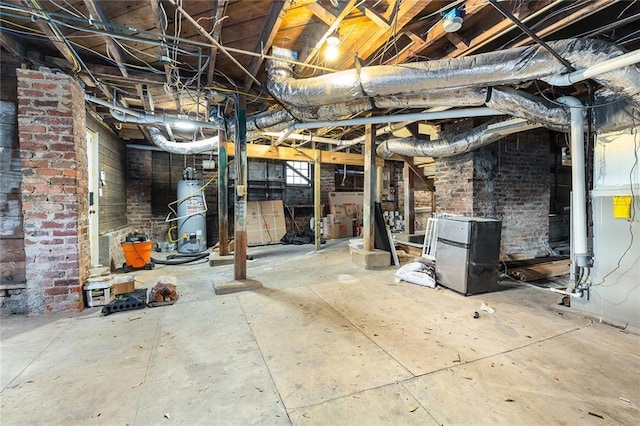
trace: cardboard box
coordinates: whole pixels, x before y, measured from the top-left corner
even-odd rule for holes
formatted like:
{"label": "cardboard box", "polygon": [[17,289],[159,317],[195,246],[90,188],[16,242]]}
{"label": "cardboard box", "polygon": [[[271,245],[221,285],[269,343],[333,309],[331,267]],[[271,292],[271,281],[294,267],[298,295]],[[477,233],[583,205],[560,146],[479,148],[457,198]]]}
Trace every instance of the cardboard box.
{"label": "cardboard box", "polygon": [[338,205],[334,206],[334,211],[333,213],[336,218],[345,218],[349,215],[348,214],[346,207],[343,205]]}
{"label": "cardboard box", "polygon": [[135,280],[120,282],[113,283],[110,287],[110,301],[114,300],[117,295],[127,293],[133,292],[135,289]]}
{"label": "cardboard box", "polygon": [[280,244],[280,240],[287,232],[284,214],[283,204],[282,200],[273,200],[271,201],[247,202],[247,245],[251,246],[271,244]]}
{"label": "cardboard box", "polygon": [[353,219],[349,218],[335,218],[332,220],[327,220],[325,227],[325,237],[329,239],[335,239],[342,238],[353,237]]}

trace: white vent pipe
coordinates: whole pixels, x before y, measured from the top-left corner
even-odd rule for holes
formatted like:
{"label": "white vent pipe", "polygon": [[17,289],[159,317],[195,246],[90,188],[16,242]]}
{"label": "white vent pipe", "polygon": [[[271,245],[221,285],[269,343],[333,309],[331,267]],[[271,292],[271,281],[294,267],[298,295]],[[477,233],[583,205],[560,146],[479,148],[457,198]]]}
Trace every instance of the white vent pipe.
{"label": "white vent pipe", "polygon": [[557,101],[565,105],[570,110],[571,120],[570,142],[572,165],[572,202],[571,209],[572,227],[573,251],[573,261],[578,268],[590,266],[590,260],[588,255],[587,234],[586,195],[585,170],[584,141],[584,109],[582,104],[577,98],[566,96],[557,99]]}
{"label": "white vent pipe", "polygon": [[640,50],[637,50],[609,59],[587,68],[566,74],[561,74],[552,76],[546,79],[546,82],[555,86],[568,86],[600,75],[609,72],[640,62]]}

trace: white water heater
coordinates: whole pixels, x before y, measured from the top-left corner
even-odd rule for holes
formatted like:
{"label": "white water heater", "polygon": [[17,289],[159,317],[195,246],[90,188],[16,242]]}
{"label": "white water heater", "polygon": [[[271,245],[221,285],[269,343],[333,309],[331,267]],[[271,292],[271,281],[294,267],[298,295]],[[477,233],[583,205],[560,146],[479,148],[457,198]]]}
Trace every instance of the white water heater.
{"label": "white water heater", "polygon": [[206,230],[206,213],[207,209],[202,188],[203,182],[195,179],[187,179],[178,181],[177,193],[178,201],[177,211],[178,215],[178,239],[177,250],[181,253],[199,253],[207,249]]}

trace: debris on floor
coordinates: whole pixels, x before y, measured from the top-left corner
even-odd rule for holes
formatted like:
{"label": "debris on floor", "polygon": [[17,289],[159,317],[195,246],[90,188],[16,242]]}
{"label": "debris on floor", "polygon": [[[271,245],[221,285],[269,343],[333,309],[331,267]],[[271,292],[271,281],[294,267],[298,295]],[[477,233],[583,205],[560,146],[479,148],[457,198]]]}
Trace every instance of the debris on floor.
{"label": "debris on floor", "polygon": [[482,302],[480,309],[482,311],[484,311],[488,313],[494,313],[495,311],[495,309],[486,302]]}
{"label": "debris on floor", "polygon": [[178,300],[179,296],[177,289],[177,278],[174,276],[162,276],[157,278],[156,283],[152,288],[150,293],[148,306],[153,307],[169,305],[174,303]]}
{"label": "debris on floor", "polygon": [[134,290],[133,292],[126,293],[116,296],[116,299],[104,306],[101,311],[104,316],[109,315],[113,313],[138,309],[146,308],[147,288]]}
{"label": "debris on floor", "polygon": [[[281,244],[285,245],[290,244],[298,245],[311,244],[315,242],[315,232],[311,228],[307,227],[304,231],[291,231],[284,234],[280,240]],[[326,242],[323,238],[320,243],[324,244]]]}
{"label": "debris on floor", "polygon": [[506,273],[510,276],[518,280],[527,282],[569,274],[570,270],[570,260],[565,257],[560,258],[557,257],[553,258],[543,258],[515,261],[505,263],[506,269]]}
{"label": "debris on floor", "polygon": [[414,262],[410,262],[398,269],[394,275],[397,282],[404,281],[414,284],[432,288],[435,288],[436,284],[435,277],[435,267],[431,264],[416,261]]}

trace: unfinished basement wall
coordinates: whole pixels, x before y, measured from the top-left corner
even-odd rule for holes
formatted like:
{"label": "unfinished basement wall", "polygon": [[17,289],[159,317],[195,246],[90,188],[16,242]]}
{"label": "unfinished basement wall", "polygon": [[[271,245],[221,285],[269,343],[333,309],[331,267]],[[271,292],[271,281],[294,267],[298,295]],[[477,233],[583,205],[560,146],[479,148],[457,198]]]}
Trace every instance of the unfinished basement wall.
{"label": "unfinished basement wall", "polygon": [[150,238],[154,238],[152,222],[152,151],[132,149],[127,149],[126,155],[127,173],[127,223],[132,229],[147,234]]}
{"label": "unfinished basement wall", "polygon": [[472,152],[452,157],[442,158],[436,158],[435,178],[434,179],[436,191],[436,212],[458,215],[473,216],[473,199],[474,157],[474,153]]}
{"label": "unfinished basement wall", "polygon": [[2,63],[2,74],[0,96],[0,247],[0,312],[6,314],[23,314],[27,312],[26,302],[27,298],[25,268],[24,237],[21,198],[22,173],[18,140],[17,135],[17,91],[15,73],[15,68]]}
{"label": "unfinished basement wall", "polygon": [[[436,159],[435,185],[436,189],[436,211],[442,213],[493,218],[502,220],[501,252],[503,256],[518,254],[530,256],[539,256],[548,254],[550,193],[549,168],[549,154],[550,131],[540,129],[509,136],[495,143],[472,152],[453,157]],[[471,127],[472,121],[458,123],[459,130],[466,130]]]}
{"label": "unfinished basement wall", "polygon": [[22,172],[22,214],[24,219],[25,271],[27,286],[27,313],[34,314],[80,310],[82,306],[81,287],[89,274],[90,258],[88,230],[88,187],[84,93],[75,81],[67,75],[41,71],[17,69],[18,134]]}
{"label": "unfinished basement wall", "polygon": [[474,152],[473,205],[474,216],[497,218],[502,220],[502,237],[501,250],[503,255],[512,255],[543,256],[548,254],[550,197],[549,150],[550,131],[543,129],[538,129],[509,136],[491,145],[482,148]]}
{"label": "unfinished basement wall", "polygon": [[100,192],[96,194],[98,210],[99,254],[99,264],[113,270],[125,263],[124,255],[120,243],[131,229],[127,222],[127,193],[126,144],[115,135],[107,125],[89,111],[87,111],[87,129],[96,134],[98,141],[98,158],[97,171],[104,173],[105,181],[100,187]]}

